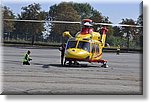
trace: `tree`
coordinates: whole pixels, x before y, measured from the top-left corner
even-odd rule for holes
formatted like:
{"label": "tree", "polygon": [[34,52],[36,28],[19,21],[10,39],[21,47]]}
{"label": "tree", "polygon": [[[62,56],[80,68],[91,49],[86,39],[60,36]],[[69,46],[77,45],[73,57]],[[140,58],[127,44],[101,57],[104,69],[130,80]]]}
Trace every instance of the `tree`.
{"label": "tree", "polygon": [[[103,17],[101,13],[98,11],[93,9],[91,15],[90,19],[94,22],[102,22]],[[97,29],[98,28],[100,27],[100,25],[96,25],[93,27],[96,31]]]}
{"label": "tree", "polygon": [[113,28],[113,36],[118,37],[122,37],[123,36],[123,32],[121,31],[121,27],[115,26]]}
{"label": "tree", "polygon": [[83,19],[89,18],[93,20],[93,22],[107,22],[108,24],[109,20],[109,17],[102,16],[102,13],[99,11],[95,9],[88,3],[76,3],[70,2],[70,5],[79,13],[77,14],[81,16],[80,17],[81,21]]}
{"label": "tree", "polygon": [[[74,10],[72,6],[66,2],[63,2],[58,5],[57,6],[55,5],[51,7],[49,7],[53,9],[50,9],[49,14],[50,18],[57,21],[80,21],[80,17],[77,12],[78,11]],[[78,31],[80,30],[80,25],[78,24],[52,24],[52,28],[51,33],[54,33],[50,36],[54,36],[53,35],[57,38],[56,40],[60,41],[60,39],[57,39],[61,37],[63,32],[67,30],[71,32],[70,33],[74,35]]]}
{"label": "tree", "polygon": [[[102,13],[92,7],[90,4],[86,3],[81,3],[67,2],[63,2],[57,5],[56,4],[50,7],[49,16],[50,20],[57,20],[74,21],[83,21],[81,20],[86,19],[88,18],[93,20],[93,22],[99,22],[112,23],[109,21],[109,17],[102,16]],[[52,30],[53,34],[52,35],[57,32],[57,34],[59,30],[60,32],[58,33],[62,33],[62,30],[59,29],[64,29],[68,30],[68,29],[72,28],[71,31],[73,34],[80,30],[79,24],[75,26],[75,23],[74,26],[76,27],[71,27],[69,24],[61,24],[63,26],[60,26],[60,24],[56,24],[52,24]],[[109,30],[108,35],[112,35],[113,33],[112,27],[110,26],[109,25]],[[98,26],[94,26],[95,31],[100,25],[96,25]],[[56,27],[56,25],[59,25],[59,26]],[[54,28],[57,28],[57,29],[54,30]],[[67,27],[69,26],[70,28]],[[68,13],[69,12],[71,13]],[[73,29],[74,28],[76,29]]]}
{"label": "tree", "polygon": [[[138,17],[137,21],[137,25],[143,26],[143,14],[142,14]],[[138,29],[138,33],[141,35],[143,35],[143,27],[139,27]]]}
{"label": "tree", "polygon": [[70,4],[74,9],[75,10],[77,11],[78,15],[80,15],[80,19],[82,20],[83,19],[90,18],[93,10],[93,8],[90,4],[86,3],[76,3],[70,2]]}
{"label": "tree", "polygon": [[[140,47],[143,47],[143,27],[139,27],[141,28],[138,28],[139,40],[140,41],[136,43],[139,43]],[[142,14],[138,17],[137,22],[137,24],[143,26],[143,14]]]}
{"label": "tree", "polygon": [[51,6],[49,12],[49,16],[48,14],[47,19],[52,20],[50,21],[55,20],[55,18],[57,6],[56,4],[55,4]]}
{"label": "tree", "polygon": [[[136,38],[137,30],[135,27],[121,27],[122,33],[125,34],[127,39],[128,39],[127,42],[127,47],[129,50],[130,41],[130,37],[133,37],[133,41],[134,40],[138,39]],[[122,24],[135,25],[136,25],[136,21],[132,20],[134,19],[129,19],[125,18],[127,19],[122,19],[121,25]]]}
{"label": "tree", "polygon": [[137,24],[143,26],[143,14],[142,14],[138,17]]}
{"label": "tree", "polygon": [[[41,7],[40,4],[33,3],[35,4],[31,4],[27,6],[23,7],[22,8],[23,12],[22,10],[21,15],[19,15],[19,19],[26,20],[26,19],[29,20],[41,20],[45,19],[46,13],[45,11],[41,11]],[[32,34],[30,35],[32,35],[32,39],[30,40],[32,40],[32,44],[33,46],[36,36],[38,39],[38,34],[39,34],[41,35],[44,28],[43,27],[43,23],[27,22],[20,22],[22,23],[21,26],[22,24],[21,28],[23,32],[24,30],[25,36]]]}
{"label": "tree", "polygon": [[101,13],[100,12],[96,10],[92,10],[91,17],[89,18],[93,20],[93,22],[102,22],[103,17]]}
{"label": "tree", "polygon": [[[14,24],[15,26],[15,22],[4,21],[4,26],[3,24],[4,28],[3,31],[4,29],[4,40],[7,35],[7,39],[10,38],[11,35],[9,34],[15,30]],[[4,6],[2,10],[3,14],[3,18],[6,19],[14,19],[15,17],[14,13],[11,11],[9,7]]]}

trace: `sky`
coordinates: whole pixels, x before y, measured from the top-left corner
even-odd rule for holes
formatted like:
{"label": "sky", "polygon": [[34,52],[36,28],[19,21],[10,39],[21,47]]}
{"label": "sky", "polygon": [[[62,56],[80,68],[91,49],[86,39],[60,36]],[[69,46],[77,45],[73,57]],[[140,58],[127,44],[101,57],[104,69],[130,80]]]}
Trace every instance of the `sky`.
{"label": "sky", "polygon": [[108,16],[110,21],[113,23],[120,23],[122,20],[123,19],[127,18],[135,20],[137,20],[137,19],[140,14],[140,8],[139,3],[140,5],[141,0],[85,0],[87,1],[83,0],[23,0],[25,1],[19,0],[1,0],[2,5],[7,6],[16,14],[19,14],[21,11],[21,7],[23,7],[33,3],[39,3],[41,4],[42,10],[48,11],[50,6],[57,4],[63,1],[67,1],[67,2],[71,1],[81,3],[88,3],[95,9],[101,12],[103,16]]}

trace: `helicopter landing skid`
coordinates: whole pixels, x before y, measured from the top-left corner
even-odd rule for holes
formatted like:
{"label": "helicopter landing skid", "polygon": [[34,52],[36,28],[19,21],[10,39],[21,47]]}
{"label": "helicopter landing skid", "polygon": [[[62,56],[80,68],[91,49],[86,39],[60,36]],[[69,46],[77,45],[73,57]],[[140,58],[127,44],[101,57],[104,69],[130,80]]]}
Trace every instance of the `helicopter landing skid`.
{"label": "helicopter landing skid", "polygon": [[104,65],[101,65],[101,67],[108,68],[109,66],[107,64],[107,60],[99,60],[98,63],[102,63]]}
{"label": "helicopter landing skid", "polygon": [[[88,61],[89,63],[93,62],[102,63],[104,65],[101,65],[101,67],[108,68],[107,61],[108,60],[104,60],[100,59],[102,60],[94,60],[90,61],[92,60]],[[71,66],[72,65],[78,65],[80,64],[76,61],[78,60],[66,60],[65,58],[64,65],[64,66],[67,65]],[[66,63],[67,62],[69,63]],[[73,64],[73,62],[74,62],[74,63]]]}
{"label": "helicopter landing skid", "polygon": [[[80,64],[76,61],[66,60],[65,58],[64,65],[64,66],[67,65],[71,66],[72,65],[78,65]],[[69,63],[66,63],[67,62]]]}

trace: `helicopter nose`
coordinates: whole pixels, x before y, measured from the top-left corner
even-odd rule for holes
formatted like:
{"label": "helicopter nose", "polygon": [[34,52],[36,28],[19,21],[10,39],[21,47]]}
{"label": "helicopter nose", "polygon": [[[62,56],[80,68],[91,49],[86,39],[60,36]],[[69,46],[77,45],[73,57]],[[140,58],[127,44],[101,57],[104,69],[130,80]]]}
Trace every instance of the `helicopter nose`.
{"label": "helicopter nose", "polygon": [[68,49],[65,54],[66,57],[69,58],[83,59],[87,58],[89,56],[89,52],[86,51],[82,49],[71,48],[73,49]]}

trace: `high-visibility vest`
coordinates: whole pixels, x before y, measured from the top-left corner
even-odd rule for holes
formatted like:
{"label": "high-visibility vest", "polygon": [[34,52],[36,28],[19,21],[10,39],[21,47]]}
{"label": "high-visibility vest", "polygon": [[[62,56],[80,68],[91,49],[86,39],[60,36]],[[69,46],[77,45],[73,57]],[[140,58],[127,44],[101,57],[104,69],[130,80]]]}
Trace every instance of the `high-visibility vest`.
{"label": "high-visibility vest", "polygon": [[29,56],[30,55],[26,53],[24,56],[23,61],[24,62],[28,62],[30,58]]}
{"label": "high-visibility vest", "polygon": [[117,51],[120,51],[120,46],[118,46],[117,49]]}

